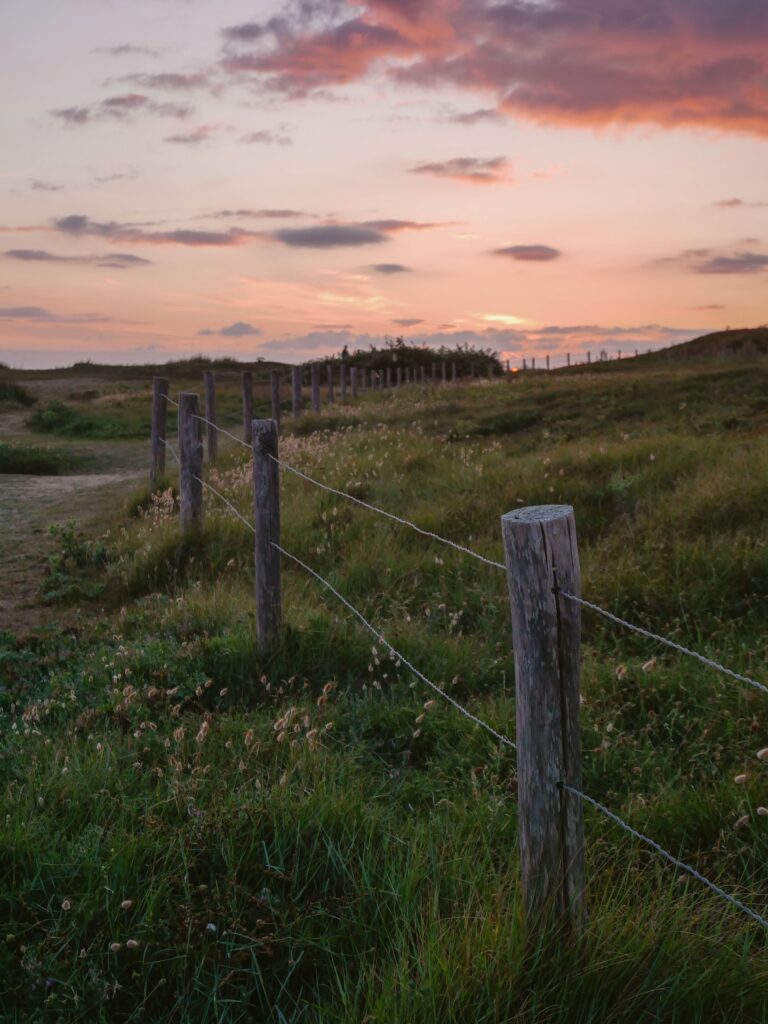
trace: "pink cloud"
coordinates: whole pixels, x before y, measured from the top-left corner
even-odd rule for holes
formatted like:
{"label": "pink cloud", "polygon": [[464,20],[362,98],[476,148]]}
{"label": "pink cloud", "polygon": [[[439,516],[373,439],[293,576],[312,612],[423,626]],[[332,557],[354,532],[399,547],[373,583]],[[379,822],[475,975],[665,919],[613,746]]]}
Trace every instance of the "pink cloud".
{"label": "pink cloud", "polygon": [[229,37],[221,67],[231,75],[253,77],[263,86],[290,96],[303,96],[330,86],[342,86],[381,72],[394,80],[429,87],[447,86],[489,96],[498,112],[539,122],[591,126],[653,124],[666,128],[693,127],[768,135],[768,7],[763,0],[735,0],[731,3],[697,0],[553,0],[545,4],[522,0],[361,0],[350,17],[350,6],[330,0],[318,6],[326,16],[309,22],[296,16],[251,23]]}

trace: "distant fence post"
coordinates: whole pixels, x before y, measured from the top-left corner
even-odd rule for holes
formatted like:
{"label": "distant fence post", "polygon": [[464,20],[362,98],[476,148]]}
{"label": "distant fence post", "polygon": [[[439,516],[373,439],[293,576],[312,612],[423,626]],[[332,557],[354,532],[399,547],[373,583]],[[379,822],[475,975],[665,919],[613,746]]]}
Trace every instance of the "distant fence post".
{"label": "distant fence post", "polygon": [[280,402],[281,400],[280,395],[281,375],[280,370],[272,370],[270,375],[271,391],[271,404],[272,418],[277,424],[279,431],[281,416]]}
{"label": "distant fence post", "polygon": [[342,403],[346,402],[347,392],[347,383],[346,364],[341,361],[340,368],[340,399]]}
{"label": "distant fence post", "polygon": [[199,419],[199,399],[196,393],[181,392],[179,396],[178,426],[180,500],[180,521],[182,532],[188,533],[203,526],[203,486],[201,482],[203,471],[203,447]]}
{"label": "distant fence post", "polygon": [[334,402],[334,387],[333,364],[328,362],[327,367],[327,375],[328,403],[332,405]]}
{"label": "distant fence post", "polygon": [[243,438],[245,443],[250,445],[252,441],[253,399],[252,372],[246,371],[241,374],[242,386],[243,414]]}
{"label": "distant fence post", "polygon": [[446,362],[444,359],[441,361],[442,383],[446,383],[447,379],[447,371]]}
{"label": "distant fence post", "polygon": [[158,487],[165,473],[165,444],[167,433],[166,429],[169,385],[169,380],[163,377],[155,376],[153,381],[151,425],[150,486],[152,490]]}
{"label": "distant fence post", "polygon": [[320,367],[318,363],[311,364],[311,400],[313,413],[319,414],[321,410],[320,393]]}
{"label": "distant fence post", "polygon": [[582,802],[561,784],[581,788],[579,705],[580,606],[557,595],[556,587],[580,597],[580,577],[574,513],[572,506],[548,505],[517,509],[501,516],[511,611],[516,683],[516,726],[521,877],[526,918],[533,929],[557,923],[578,936],[583,929],[585,917],[583,811]]}
{"label": "distant fence post", "polygon": [[206,426],[206,441],[208,460],[211,464],[216,461],[217,455],[218,432],[216,428],[216,408],[215,375],[213,371],[207,370],[204,375],[205,417],[207,421]]}
{"label": "distant fence post", "polygon": [[567,367],[570,367],[571,363],[571,356],[570,352],[566,352],[566,363]]}
{"label": "distant fence post", "polygon": [[350,368],[350,376],[351,396],[353,401],[357,399],[358,395],[358,371],[356,366],[353,364]]}
{"label": "distant fence post", "polygon": [[296,366],[292,368],[292,409],[293,417],[297,418],[301,416],[303,411],[302,381],[302,372],[301,367]]}
{"label": "distant fence post", "polygon": [[426,382],[426,367],[422,364],[420,367],[420,383],[423,387]]}
{"label": "distant fence post", "polygon": [[452,360],[451,365],[451,378],[452,382],[456,382],[457,378],[457,365],[455,360]]}
{"label": "distant fence post", "polygon": [[254,497],[256,629],[258,645],[262,648],[270,646],[279,632],[281,624],[281,554],[274,545],[280,542],[279,466],[275,460],[278,456],[278,430],[275,420],[262,420],[254,419],[252,425],[253,449],[253,493]]}

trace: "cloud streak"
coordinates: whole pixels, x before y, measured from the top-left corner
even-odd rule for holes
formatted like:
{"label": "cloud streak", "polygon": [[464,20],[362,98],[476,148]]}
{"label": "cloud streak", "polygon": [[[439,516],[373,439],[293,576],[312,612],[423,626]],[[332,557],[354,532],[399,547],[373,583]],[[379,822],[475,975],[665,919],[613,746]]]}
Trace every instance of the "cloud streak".
{"label": "cloud streak", "polygon": [[131,254],[111,253],[100,255],[70,256],[64,256],[52,253],[45,250],[21,249],[14,249],[4,252],[5,257],[18,261],[28,263],[36,262],[47,263],[65,263],[111,269],[129,269],[142,266],[150,265],[152,261]]}
{"label": "cloud streak", "polygon": [[503,157],[488,158],[458,157],[442,161],[424,163],[411,168],[411,173],[436,177],[476,185],[506,183],[510,181],[508,161]]}
{"label": "cloud streak", "polygon": [[550,262],[559,258],[563,254],[558,250],[547,245],[535,244],[513,245],[492,250],[492,254],[523,262]]}
{"label": "cloud streak", "polygon": [[57,108],[51,111],[51,115],[69,128],[75,128],[102,121],[129,121],[141,114],[146,115],[183,119],[192,113],[191,106],[165,102],[157,102],[142,93],[127,93],[112,96],[91,105]]}
{"label": "cloud streak", "polygon": [[247,322],[239,321],[228,326],[216,329],[210,328],[205,328],[198,331],[199,336],[244,337],[261,335],[261,329],[254,326]]}

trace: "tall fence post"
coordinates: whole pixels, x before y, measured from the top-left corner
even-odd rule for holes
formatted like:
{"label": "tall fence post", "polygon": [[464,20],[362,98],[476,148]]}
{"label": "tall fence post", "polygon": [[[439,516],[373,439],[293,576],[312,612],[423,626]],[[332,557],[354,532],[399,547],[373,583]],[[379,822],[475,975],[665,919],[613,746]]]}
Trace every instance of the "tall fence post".
{"label": "tall fence post", "polygon": [[280,405],[281,399],[280,395],[281,375],[280,370],[272,370],[270,375],[271,391],[271,405],[272,419],[276,422],[279,432],[281,417],[281,410]]}
{"label": "tall fence post", "polygon": [[203,471],[203,447],[199,419],[199,397],[196,393],[181,392],[179,396],[178,423],[180,510],[180,523],[182,532],[187,533],[203,527],[203,486],[201,482]]}
{"label": "tall fence post", "polygon": [[340,364],[340,399],[342,403],[346,402],[347,394],[347,379],[346,364],[342,361]]}
{"label": "tall fence post", "polygon": [[327,367],[327,391],[328,403],[332,405],[334,404],[334,381],[333,364],[328,362]]}
{"label": "tall fence post", "polygon": [[218,437],[218,432],[216,428],[216,404],[215,375],[213,371],[206,370],[204,376],[205,417],[207,421],[206,426],[206,444],[209,463],[214,463],[217,457]]}
{"label": "tall fence post", "polygon": [[321,410],[320,393],[320,365],[314,362],[311,366],[311,400],[313,413],[319,414]]}
{"label": "tall fence post", "polygon": [[562,786],[581,787],[579,704],[580,607],[557,594],[558,588],[580,597],[580,574],[573,507],[561,505],[542,505],[514,510],[501,517],[511,611],[516,683],[516,727],[521,878],[526,919],[534,929],[557,923],[579,936],[585,922],[583,810],[581,800]]}
{"label": "tall fence post", "polygon": [[442,383],[446,383],[447,379],[447,370],[446,361],[443,359],[441,362]]}
{"label": "tall fence post", "polygon": [[241,374],[242,388],[243,414],[243,438],[245,443],[250,445],[252,441],[253,399],[253,394],[252,373],[249,371],[245,371]]}
{"label": "tall fence post", "polygon": [[269,647],[276,638],[281,626],[281,555],[274,545],[280,542],[279,467],[276,461],[278,454],[278,430],[275,420],[262,420],[254,419],[252,425],[253,449],[253,492],[254,498],[256,631],[258,645],[262,648]]}
{"label": "tall fence post", "polygon": [[351,396],[353,401],[357,399],[358,395],[358,368],[353,364],[350,368],[350,376]]}
{"label": "tall fence post", "polygon": [[296,366],[292,368],[292,409],[293,417],[297,418],[301,416],[303,411],[302,381],[302,372],[301,367]]}
{"label": "tall fence post", "polygon": [[167,433],[167,417],[169,382],[167,378],[156,376],[153,379],[151,424],[150,485],[152,490],[156,489],[160,483],[165,473],[165,444]]}

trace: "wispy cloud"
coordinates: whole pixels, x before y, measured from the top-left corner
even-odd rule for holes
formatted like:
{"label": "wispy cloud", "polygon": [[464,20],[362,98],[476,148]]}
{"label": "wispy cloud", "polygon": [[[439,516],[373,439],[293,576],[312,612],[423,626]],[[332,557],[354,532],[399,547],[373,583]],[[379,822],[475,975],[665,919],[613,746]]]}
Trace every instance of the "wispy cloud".
{"label": "wispy cloud", "polygon": [[63,314],[56,314],[42,307],[33,306],[0,307],[0,320],[28,322],[48,324],[83,324],[112,322],[112,318],[101,314],[87,313]]}
{"label": "wispy cloud", "polygon": [[68,127],[79,127],[95,122],[108,120],[125,121],[140,115],[147,115],[182,119],[193,113],[190,106],[173,103],[157,102],[142,93],[127,93],[109,97],[90,105],[57,108],[51,111],[51,115]]}
{"label": "wispy cloud", "polygon": [[707,248],[685,250],[677,256],[665,258],[655,261],[658,266],[675,266],[697,274],[710,275],[751,275],[768,270],[768,254],[748,251],[725,252]]}
{"label": "wispy cloud", "polygon": [[229,247],[243,244],[251,238],[265,237],[260,233],[249,231],[236,227],[220,232],[189,229],[180,229],[165,231],[151,231],[140,225],[112,221],[108,222],[93,221],[87,215],[73,214],[54,220],[53,225],[56,230],[66,235],[78,237],[88,236],[102,238],[123,243],[138,244],[177,245],[196,247]]}
{"label": "wispy cloud", "polygon": [[98,47],[93,50],[94,53],[103,53],[114,57],[131,56],[160,57],[163,51],[143,46],[136,45],[128,43],[121,44],[109,47]]}
{"label": "wispy cloud", "polygon": [[14,249],[5,251],[4,256],[21,262],[64,263],[112,269],[129,269],[146,265],[150,265],[152,261],[131,254],[113,253],[97,255],[67,256],[51,253],[45,250],[23,249]]}
{"label": "wispy cloud", "polygon": [[492,250],[492,254],[509,258],[517,261],[530,262],[549,262],[557,259],[563,254],[557,249],[546,245],[536,244],[527,244],[525,245],[512,245]]}
{"label": "wispy cloud", "polygon": [[163,141],[171,143],[186,145],[198,145],[206,142],[222,130],[221,125],[208,124],[204,124],[185,132],[177,133],[165,137]]}
{"label": "wispy cloud", "polygon": [[239,321],[228,326],[216,329],[212,328],[205,328],[198,331],[198,336],[212,336],[235,337],[257,336],[263,333],[261,329],[254,326],[247,322]]}
{"label": "wispy cloud", "polygon": [[719,208],[756,208],[768,206],[768,202],[764,201],[749,201],[736,197],[715,201],[712,205]]}
{"label": "wispy cloud", "polygon": [[33,178],[30,181],[30,187],[32,191],[55,192],[62,191],[65,187],[60,184],[56,184],[43,180]]}
{"label": "wispy cloud", "polygon": [[262,129],[250,133],[244,136],[241,141],[246,144],[259,144],[285,146],[292,145],[292,139],[287,134],[270,130]]}
{"label": "wispy cloud", "polygon": [[459,157],[446,160],[426,163],[411,168],[411,173],[449,179],[465,183],[479,185],[507,183],[511,180],[509,174],[509,162],[503,157],[487,158],[465,157]]}
{"label": "wispy cloud", "polygon": [[208,72],[202,72],[186,73],[163,72],[157,73],[136,73],[121,76],[110,81],[132,84],[144,89],[154,89],[164,91],[176,91],[187,92],[210,87],[210,77]]}
{"label": "wispy cloud", "polygon": [[411,268],[399,263],[379,263],[377,264],[370,265],[369,269],[379,274],[388,275],[393,275],[410,272]]}

